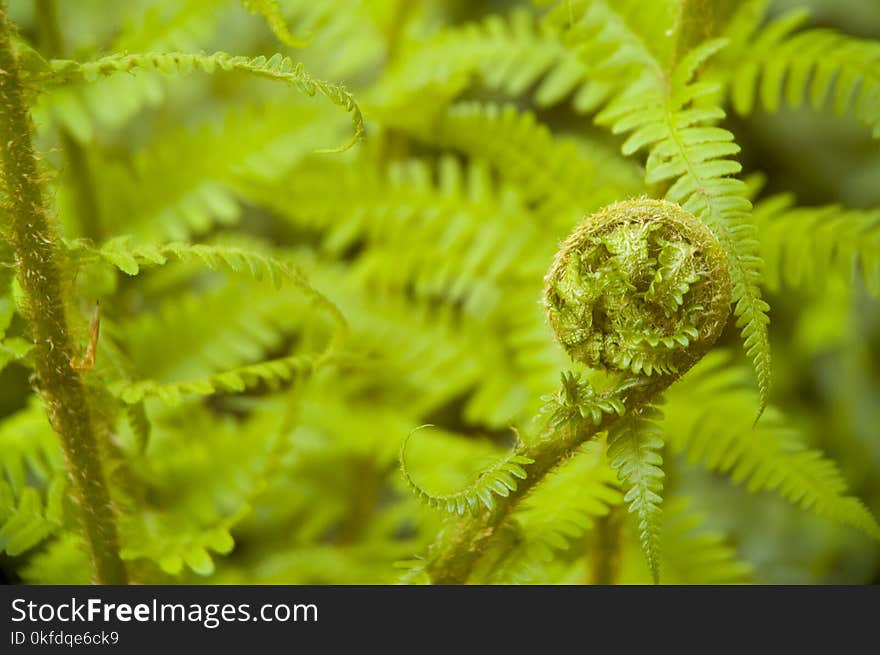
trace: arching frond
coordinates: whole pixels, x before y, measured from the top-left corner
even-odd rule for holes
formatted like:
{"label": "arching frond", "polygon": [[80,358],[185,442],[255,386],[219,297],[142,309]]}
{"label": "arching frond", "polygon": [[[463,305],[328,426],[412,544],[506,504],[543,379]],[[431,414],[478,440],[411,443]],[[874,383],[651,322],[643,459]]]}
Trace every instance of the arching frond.
{"label": "arching frond", "polygon": [[530,458],[517,454],[518,449],[514,448],[511,453],[481,472],[467,488],[451,494],[435,495],[422,488],[413,478],[406,464],[406,447],[414,432],[411,432],[402,442],[400,454],[401,472],[409,486],[419,499],[434,508],[453,514],[463,515],[467,512],[476,513],[482,504],[488,511],[494,507],[493,496],[506,496],[517,487],[516,479],[526,479],[527,473],[523,466],[534,462]]}
{"label": "arching frond", "polygon": [[39,81],[44,85],[63,84],[79,81],[91,81],[121,73],[135,73],[141,71],[158,71],[164,74],[175,74],[186,75],[198,70],[208,73],[219,71],[238,71],[259,77],[281,81],[291,85],[308,96],[321,95],[350,114],[354,131],[352,139],[342,147],[328,152],[345,150],[353,146],[365,133],[363,116],[359,107],[351,94],[342,87],[310,76],[302,65],[280,54],[276,54],[269,58],[262,56],[252,58],[219,52],[210,54],[173,53],[111,55],[95,61],[83,63],[70,60],[54,60],[50,62],[51,73]]}

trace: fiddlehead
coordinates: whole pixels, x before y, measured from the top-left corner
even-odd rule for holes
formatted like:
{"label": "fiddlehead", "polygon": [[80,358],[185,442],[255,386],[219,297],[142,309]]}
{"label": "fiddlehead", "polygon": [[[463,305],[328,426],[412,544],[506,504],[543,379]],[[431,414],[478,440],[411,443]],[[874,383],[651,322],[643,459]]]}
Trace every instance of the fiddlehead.
{"label": "fiddlehead", "polygon": [[725,253],[711,232],[686,211],[672,202],[641,199],[612,204],[579,225],[561,248],[545,280],[544,300],[550,327],[573,360],[596,368],[647,377],[682,374],[704,355],[720,333],[728,316],[731,290]]}
{"label": "fiddlehead", "polygon": [[[574,375],[563,375],[563,388],[547,405],[548,421],[540,438],[521,446],[517,454],[533,461],[525,466],[526,478],[484,513],[448,523],[429,550],[425,570],[434,583],[466,582],[472,568],[498,528],[529,490],[583,443],[603,431],[610,430],[615,462],[625,485],[633,487],[627,495],[631,510],[639,515],[643,544],[650,563],[656,560],[656,513],[659,509],[658,483],[662,488],[662,474],[658,476],[659,455],[651,451],[658,439],[653,429],[642,440],[632,428],[654,414],[653,405],[660,393],[708,352],[726,324],[731,302],[731,285],[726,253],[708,228],[676,204],[660,200],[638,199],[613,204],[584,220],[564,243],[545,278],[544,301],[548,320],[558,340],[575,361],[610,373],[617,379],[606,392],[598,393]],[[616,429],[620,419],[629,421],[629,429]]]}

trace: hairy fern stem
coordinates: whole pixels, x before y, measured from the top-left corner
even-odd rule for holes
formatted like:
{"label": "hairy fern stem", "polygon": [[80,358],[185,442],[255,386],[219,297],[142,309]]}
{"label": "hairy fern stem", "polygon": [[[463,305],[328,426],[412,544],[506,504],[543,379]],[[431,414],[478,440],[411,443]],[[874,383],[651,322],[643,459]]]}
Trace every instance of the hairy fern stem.
{"label": "hairy fern stem", "polygon": [[63,297],[63,285],[60,270],[60,244],[51,220],[37,157],[31,138],[31,122],[12,41],[13,29],[4,1],[0,6],[0,136],[2,143],[3,203],[8,220],[7,233],[15,255],[18,277],[33,336],[37,386],[53,427],[59,436],[90,556],[94,581],[103,584],[125,584],[126,572],[120,557],[116,520],[104,469],[95,420],[84,381],[71,362],[75,352]]}

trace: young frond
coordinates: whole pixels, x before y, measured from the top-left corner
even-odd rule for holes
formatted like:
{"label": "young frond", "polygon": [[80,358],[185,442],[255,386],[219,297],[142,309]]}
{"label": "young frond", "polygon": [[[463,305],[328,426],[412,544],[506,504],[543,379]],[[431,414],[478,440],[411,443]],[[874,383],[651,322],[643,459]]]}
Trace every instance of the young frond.
{"label": "young frond", "polygon": [[869,293],[880,297],[880,210],[854,210],[835,205],[816,207],[795,207],[793,196],[785,194],[769,198],[756,204],[754,215],[760,230],[763,257],[767,264],[767,280],[776,288],[783,285],[813,289],[821,288],[829,273],[836,272],[849,281],[858,269]]}
{"label": "young frond", "polygon": [[639,539],[655,584],[659,582],[660,552],[660,540],[662,524],[661,507],[664,475],[660,451],[664,445],[663,433],[657,422],[663,415],[650,405],[618,420],[608,434],[608,459],[611,467],[616,470],[625,490],[624,500],[629,503],[629,511],[637,517]]}
{"label": "young frond", "polygon": [[735,482],[743,483],[749,492],[765,490],[775,491],[793,504],[816,514],[859,529],[873,538],[880,540],[880,525],[861,501],[847,494],[847,484],[837,466],[819,451],[807,447],[798,433],[775,407],[768,407],[766,418],[754,426],[749,418],[748,406],[754,401],[752,395],[743,385],[742,374],[723,355],[711,356],[670,392],[670,400],[680,397],[680,402],[670,402],[665,426],[668,442],[675,451],[685,451],[690,462],[700,462],[710,469],[725,473]]}
{"label": "young frond", "polygon": [[264,78],[281,81],[293,86],[301,92],[309,96],[320,94],[350,114],[354,133],[352,139],[345,145],[324,152],[339,152],[349,149],[362,138],[365,132],[365,124],[360,108],[350,93],[341,86],[315,78],[308,74],[303,65],[277,53],[268,59],[264,56],[252,57],[236,56],[221,52],[209,54],[170,53],[114,54],[92,62],[80,62],[69,60],[54,60],[50,63],[52,71],[39,81],[46,86],[68,84],[81,81],[87,82],[122,73],[135,73],[141,71],[157,71],[167,75],[172,74],[186,75],[198,70],[208,73],[219,71],[237,71]]}
{"label": "young frond", "polygon": [[519,450],[517,446],[509,454],[479,473],[476,479],[466,488],[454,493],[441,495],[434,495],[420,486],[411,475],[406,462],[406,448],[415,430],[408,435],[401,444],[400,457],[401,472],[408,485],[420,500],[429,506],[448,513],[463,516],[468,512],[477,514],[481,505],[491,511],[495,505],[494,496],[506,497],[517,488],[517,479],[525,479],[527,475],[524,466],[532,463],[533,459],[517,454]]}
{"label": "young frond", "polygon": [[744,346],[755,367],[759,392],[759,415],[767,404],[771,377],[770,347],[767,327],[769,306],[761,297],[760,286],[763,276],[756,226],[753,221],[745,183],[731,176],[739,172],[742,166],[730,157],[739,151],[730,132],[715,125],[724,115],[723,109],[712,104],[705,105],[700,99],[713,96],[718,89],[718,84],[693,79],[697,69],[726,43],[715,39],[699,46],[682,59],[672,72],[668,86],[650,76],[646,76],[615,98],[597,117],[598,121],[609,124],[615,133],[629,133],[622,150],[630,154],[645,147],[648,151],[645,180],[648,184],[669,183],[666,199],[679,204],[705,222],[717,236],[728,256],[738,326],[741,330]]}
{"label": "young frond", "polygon": [[796,11],[784,15],[768,25],[744,51],[731,73],[730,88],[734,108],[742,115],[751,113],[759,100],[762,107],[769,112],[778,111],[783,102],[794,109],[802,106],[806,97],[811,107],[821,109],[830,96],[837,114],[853,111],[857,119],[870,127],[874,138],[880,138],[880,43],[843,34],[830,29],[812,29],[797,31],[807,17],[804,12]]}

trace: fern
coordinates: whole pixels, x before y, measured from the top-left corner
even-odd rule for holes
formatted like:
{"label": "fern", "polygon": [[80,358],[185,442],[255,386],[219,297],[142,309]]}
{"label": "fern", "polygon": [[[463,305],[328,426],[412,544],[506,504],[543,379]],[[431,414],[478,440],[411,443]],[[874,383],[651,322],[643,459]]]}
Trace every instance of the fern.
{"label": "fern", "polygon": [[[101,184],[97,194],[102,217],[128,216],[128,233],[145,240],[182,240],[194,234],[202,234],[217,226],[234,224],[241,216],[241,208],[236,191],[242,179],[274,180],[281,177],[310,151],[335,139],[340,126],[333,116],[323,116],[316,107],[286,102],[275,102],[269,105],[257,104],[230,111],[218,123],[209,120],[196,128],[173,129],[135,154],[133,166],[121,166],[110,157],[94,163],[95,178]],[[111,222],[102,226],[108,235],[120,234]],[[217,158],[215,152],[226,151],[228,158]],[[178,174],[169,179],[168,170],[179,170]]]}
{"label": "fern", "polygon": [[[880,291],[872,149],[843,121],[816,133],[755,111],[831,103],[878,131],[877,51],[863,7],[835,8],[821,29],[805,28],[797,13],[767,20],[770,1],[543,0],[496,3],[324,0],[138,0],[136,4],[43,1],[0,13],[0,206],[0,579],[30,583],[242,584],[437,583],[529,584],[638,583],[701,584],[750,582],[752,575],[761,582],[870,581],[879,528],[868,506],[875,502],[876,296]],[[759,529],[750,492],[774,492],[795,506],[779,515],[779,531]],[[770,366],[765,291],[772,291],[779,341],[773,364],[775,406],[767,402]],[[748,358],[709,351],[731,346],[730,322],[739,328]],[[720,503],[714,492],[719,475],[745,487]],[[788,541],[792,521],[809,520],[803,547]],[[861,39],[834,30],[840,17],[860,26]],[[757,169],[767,171],[769,195],[762,197]],[[689,470],[695,463],[717,474],[711,480]],[[296,58],[259,55],[297,47]],[[798,507],[832,521],[795,517]],[[758,372],[753,392],[746,358]],[[498,451],[516,433],[512,453]]]}
{"label": "fern", "polygon": [[[754,572],[752,566],[739,558],[735,549],[724,535],[705,526],[707,516],[692,509],[692,503],[684,497],[670,497],[664,504],[663,521],[661,539],[663,545],[661,560],[665,584],[744,584],[752,581]],[[640,570],[635,564],[642,559],[636,551],[631,557],[625,557],[621,579],[622,583],[640,583],[647,573]]]}
{"label": "fern", "polygon": [[488,582],[499,583],[538,581],[542,576],[535,575],[534,568],[553,560],[558,551],[565,551],[594,526],[596,518],[606,515],[610,508],[623,500],[616,486],[616,475],[609,467],[600,444],[594,443],[585,447],[561,467],[548,482],[537,489],[512,516],[514,544],[508,546],[500,556],[500,561],[493,566]]}
{"label": "fern", "polygon": [[713,125],[725,115],[719,107],[698,105],[699,99],[716,91],[716,84],[692,80],[694,73],[706,59],[725,44],[721,41],[711,41],[690,52],[676,67],[668,81],[669,88],[651,75],[644,77],[617,98],[599,115],[598,120],[610,123],[614,132],[632,132],[623,146],[623,152],[631,153],[648,146],[650,150],[646,167],[646,182],[653,184],[672,181],[665,197],[690,210],[713,229],[727,252],[731,269],[738,326],[741,330],[744,346],[755,367],[760,395],[759,415],[767,404],[771,375],[770,348],[767,330],[769,305],[761,298],[762,262],[759,256],[757,235],[744,182],[727,176],[741,171],[741,165],[727,157],[739,151],[731,133]]}
{"label": "fern", "polygon": [[827,98],[832,97],[835,111],[841,115],[851,109],[857,118],[871,129],[874,138],[880,137],[880,43],[859,39],[828,29],[812,29],[794,32],[806,19],[806,12],[796,11],[784,15],[762,30],[746,50],[746,54],[733,69],[730,82],[733,105],[740,114],[749,114],[755,109],[757,95],[765,111],[779,111],[782,101],[795,109],[803,105],[805,95],[814,109],[822,108]]}
{"label": "fern", "polygon": [[755,219],[760,229],[763,257],[767,264],[767,278],[777,289],[784,284],[796,287],[821,288],[828,275],[835,271],[848,280],[858,269],[868,291],[876,296],[880,294],[880,212],[873,210],[851,210],[839,206],[811,207],[795,207],[792,195],[780,195],[763,200],[755,209]]}
{"label": "fern", "polygon": [[612,195],[633,193],[639,186],[633,170],[624,163],[617,163],[610,153],[603,153],[601,148],[585,148],[592,156],[587,156],[573,143],[556,138],[530,114],[521,114],[512,107],[465,103],[452,107],[444,118],[432,127],[430,139],[442,145],[483,157],[490,161],[501,175],[520,188],[526,200],[537,205],[536,212],[541,219],[564,230],[569,229],[575,219],[607,202]]}
{"label": "fern", "polygon": [[11,556],[18,556],[32,548],[56,532],[61,526],[63,511],[62,505],[65,492],[65,483],[63,478],[57,478],[49,488],[45,508],[38,492],[34,488],[25,487],[17,498],[11,487],[5,481],[0,481],[0,551],[4,551]]}
{"label": "fern", "polygon": [[654,408],[648,407],[617,422],[608,437],[608,456],[611,466],[616,469],[626,489],[625,499],[629,504],[629,511],[637,516],[639,538],[655,584],[659,582],[661,511],[663,481],[662,458],[658,452],[664,443],[661,431],[656,422],[663,415]]}
{"label": "fern", "polygon": [[494,506],[493,496],[507,497],[509,493],[517,488],[517,478],[524,479],[527,474],[523,466],[532,463],[533,459],[517,454],[516,448],[508,455],[483,471],[479,475],[467,488],[451,494],[435,495],[422,488],[413,478],[406,464],[406,447],[413,433],[411,432],[402,443],[400,455],[401,472],[409,485],[418,498],[430,506],[452,514],[464,515],[467,511],[476,512],[481,504],[488,510],[492,510]]}
{"label": "fern", "polygon": [[90,81],[124,72],[133,73],[140,71],[158,71],[164,74],[189,74],[198,69],[209,74],[218,71],[238,71],[259,77],[286,82],[308,96],[320,94],[350,114],[354,131],[351,141],[341,147],[325,152],[341,152],[351,147],[365,134],[364,120],[359,107],[350,93],[340,86],[311,77],[305,70],[303,66],[280,54],[276,54],[269,58],[262,56],[251,58],[219,52],[212,54],[164,53],[152,53],[108,56],[93,62],[82,63],[68,60],[51,61],[51,72],[39,81],[43,84],[68,84],[75,81]]}
{"label": "fern", "polygon": [[752,401],[749,392],[742,387],[742,375],[734,368],[723,366],[725,359],[718,357],[709,362],[700,375],[694,375],[680,391],[688,395],[690,405],[682,404],[676,415],[670,415],[666,431],[670,445],[677,451],[686,450],[690,462],[701,462],[710,469],[726,473],[733,481],[745,484],[748,491],[770,490],[775,491],[792,503],[819,515],[859,529],[875,539],[880,539],[880,525],[861,501],[847,494],[847,485],[837,466],[820,452],[806,447],[800,436],[775,408],[768,408],[768,417],[754,428],[742,415]]}

